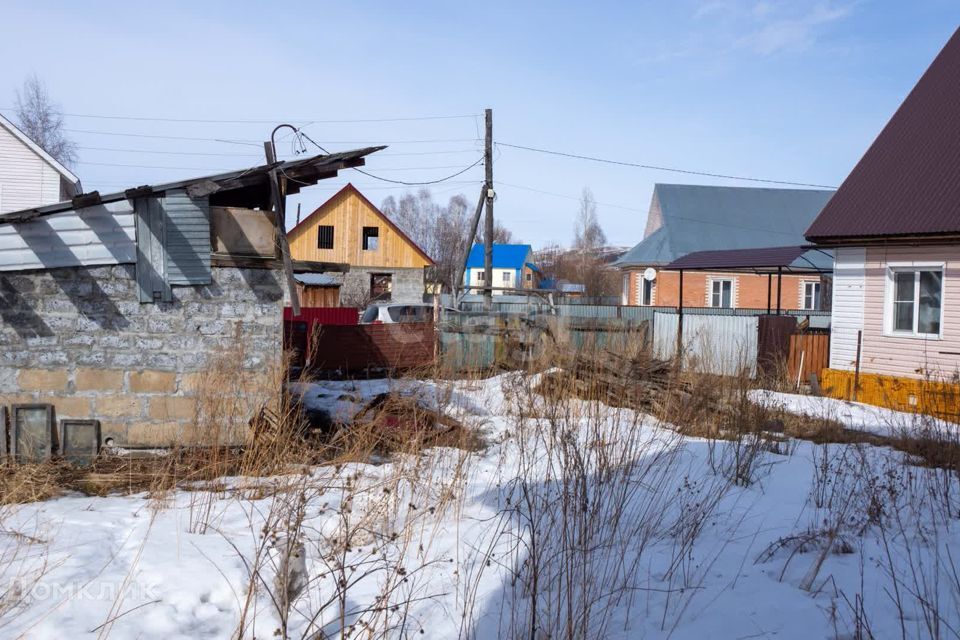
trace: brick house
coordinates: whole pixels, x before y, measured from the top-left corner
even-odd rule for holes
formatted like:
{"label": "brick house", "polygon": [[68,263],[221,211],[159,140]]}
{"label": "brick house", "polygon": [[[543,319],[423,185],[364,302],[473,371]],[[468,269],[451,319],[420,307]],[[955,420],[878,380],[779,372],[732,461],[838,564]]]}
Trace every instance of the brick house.
{"label": "brick house", "polygon": [[[241,352],[246,402],[274,393],[266,374],[278,360],[282,349],[281,325],[284,299],[296,294],[292,270],[311,270],[311,265],[285,261],[279,253],[284,200],[272,194],[294,193],[345,168],[363,165],[364,157],[379,147],[272,164],[156,186],[143,186],[112,194],[87,193],[60,203],[0,215],[0,406],[28,403],[49,403],[58,418],[99,419],[103,437],[123,446],[156,446],[181,441],[198,423],[198,380],[216,358],[229,350]],[[227,440],[236,441],[244,434],[227,428],[242,425],[224,425]]]}
{"label": "brick house", "polygon": [[[827,190],[776,189],[666,184],[657,184],[654,189],[643,240],[615,262],[622,275],[622,303],[629,305],[678,307],[679,273],[663,270],[664,266],[689,253],[709,250],[748,249],[804,243],[803,232],[822,209],[834,192]],[[684,281],[683,307],[767,308],[769,277],[762,275],[743,273],[701,272],[687,274]],[[828,285],[817,275],[785,275],[782,280],[780,307],[785,310],[824,308]]]}

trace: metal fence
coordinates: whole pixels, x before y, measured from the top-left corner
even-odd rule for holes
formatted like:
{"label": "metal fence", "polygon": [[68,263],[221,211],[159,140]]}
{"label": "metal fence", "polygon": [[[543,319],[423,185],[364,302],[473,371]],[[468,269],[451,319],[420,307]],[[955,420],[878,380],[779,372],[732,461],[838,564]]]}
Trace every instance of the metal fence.
{"label": "metal fence", "polygon": [[[743,372],[754,378],[757,370],[759,316],[704,314],[685,316],[683,320],[682,345],[685,365],[699,372],[723,375],[738,375]],[[679,326],[679,314],[658,312],[654,316],[653,351],[656,357],[667,360],[676,356]]]}

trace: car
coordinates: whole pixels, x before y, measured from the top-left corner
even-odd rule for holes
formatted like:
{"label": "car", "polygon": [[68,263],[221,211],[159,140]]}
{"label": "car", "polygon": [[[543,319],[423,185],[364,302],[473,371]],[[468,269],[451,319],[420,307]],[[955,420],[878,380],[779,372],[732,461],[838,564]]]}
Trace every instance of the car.
{"label": "car", "polygon": [[[383,324],[429,322],[433,320],[433,305],[425,303],[376,303],[368,306],[361,315],[360,324]],[[442,314],[457,313],[455,309],[441,308]]]}

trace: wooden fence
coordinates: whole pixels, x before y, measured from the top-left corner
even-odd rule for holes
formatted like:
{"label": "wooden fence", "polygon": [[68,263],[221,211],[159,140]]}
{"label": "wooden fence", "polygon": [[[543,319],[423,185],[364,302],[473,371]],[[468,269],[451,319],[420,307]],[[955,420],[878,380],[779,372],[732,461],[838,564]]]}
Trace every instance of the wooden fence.
{"label": "wooden fence", "polygon": [[790,336],[789,351],[787,366],[789,381],[795,383],[799,379],[803,385],[808,381],[810,373],[814,373],[820,376],[822,371],[829,367],[829,348],[830,336],[829,332],[817,332],[813,333],[799,333]]}

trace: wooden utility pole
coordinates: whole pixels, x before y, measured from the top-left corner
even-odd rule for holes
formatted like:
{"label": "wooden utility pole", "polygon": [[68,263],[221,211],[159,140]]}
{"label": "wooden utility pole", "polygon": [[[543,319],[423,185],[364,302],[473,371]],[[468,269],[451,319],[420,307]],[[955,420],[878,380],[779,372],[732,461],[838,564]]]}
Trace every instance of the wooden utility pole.
{"label": "wooden utility pole", "polygon": [[486,312],[492,310],[493,250],[494,218],[493,209],[494,194],[493,181],[493,156],[492,109],[488,108],[485,111],[485,153],[484,160],[485,168],[486,210],[484,230],[484,308]]}

